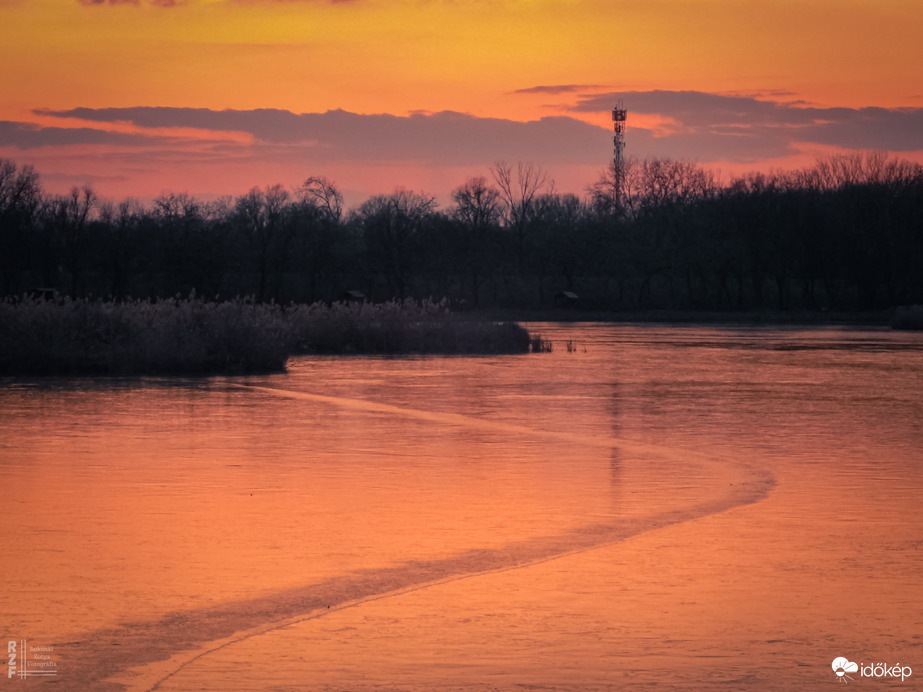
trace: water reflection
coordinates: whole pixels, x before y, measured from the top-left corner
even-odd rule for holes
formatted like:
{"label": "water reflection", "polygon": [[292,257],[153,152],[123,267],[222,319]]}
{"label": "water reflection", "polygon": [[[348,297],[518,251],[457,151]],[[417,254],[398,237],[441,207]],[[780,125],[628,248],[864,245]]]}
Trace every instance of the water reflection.
{"label": "water reflection", "polygon": [[[117,642],[126,653],[108,663],[116,669],[175,654],[161,642],[180,638],[190,650],[234,633],[424,583],[499,570],[589,548],[763,498],[771,477],[781,484],[772,497],[790,497],[774,516],[813,521],[819,529],[844,517],[877,521],[909,503],[920,489],[923,352],[918,336],[877,332],[737,330],[541,325],[546,335],[587,345],[586,352],[495,358],[305,358],[292,363],[289,375],[241,378],[9,382],[0,390],[0,515],[10,556],[0,568],[5,585],[0,608],[11,631],[73,643],[60,685],[86,686]],[[866,497],[847,495],[840,480],[875,490]],[[892,518],[892,535],[907,537],[907,526]]]}

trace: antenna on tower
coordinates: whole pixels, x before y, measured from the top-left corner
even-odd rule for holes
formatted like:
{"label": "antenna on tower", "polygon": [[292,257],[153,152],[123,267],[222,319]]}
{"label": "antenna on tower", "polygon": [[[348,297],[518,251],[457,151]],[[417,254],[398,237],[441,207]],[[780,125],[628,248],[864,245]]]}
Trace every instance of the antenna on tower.
{"label": "antenna on tower", "polygon": [[615,205],[617,213],[622,213],[622,193],[624,186],[624,164],[623,153],[625,146],[624,136],[626,128],[627,112],[621,99],[616,107],[612,109],[612,116],[614,133],[613,140],[613,170],[615,193]]}

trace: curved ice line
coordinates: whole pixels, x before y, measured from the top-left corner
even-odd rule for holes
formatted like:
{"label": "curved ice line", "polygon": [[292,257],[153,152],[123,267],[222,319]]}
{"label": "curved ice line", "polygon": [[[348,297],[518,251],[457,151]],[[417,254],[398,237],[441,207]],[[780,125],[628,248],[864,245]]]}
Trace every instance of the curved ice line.
{"label": "curved ice line", "polygon": [[[281,617],[268,626],[257,628],[196,654],[156,681],[146,692],[152,692],[192,663],[212,653],[263,634],[322,617],[328,614],[450,583],[529,567],[611,546],[633,536],[760,501],[767,496],[775,482],[768,472],[738,460],[723,460],[745,477],[732,493],[651,517],[623,519],[614,523],[583,526],[562,534],[522,540],[500,548],[470,551],[446,558],[405,563],[396,566],[364,570],[316,584],[290,589],[274,595],[243,602],[258,611],[265,602],[274,601]],[[308,393],[250,384],[228,383],[232,386],[290,398],[314,401],[353,409],[393,414],[424,420],[560,439],[636,453],[643,452],[669,458],[693,459],[709,464],[718,464],[721,458],[689,450],[636,442],[612,437],[605,438],[566,432],[539,430],[515,424],[492,421],[461,414],[428,411],[365,400]],[[334,601],[325,607],[315,594],[323,592],[334,581],[347,584],[347,591],[366,590],[366,595],[357,599]],[[368,593],[383,581],[402,577],[420,580],[400,588]],[[474,559],[495,566],[475,571],[464,568],[466,561]],[[284,617],[283,613],[306,607],[309,614]],[[229,616],[219,608],[208,613],[219,620]],[[315,603],[308,603],[304,592],[314,592]],[[170,626],[170,615],[159,621]],[[250,618],[273,614],[258,612]]]}
{"label": "curved ice line", "polygon": [[543,430],[515,424],[489,420],[464,414],[434,411],[381,403],[362,399],[323,395],[252,384],[227,383],[235,387],[266,392],[283,397],[320,402],[351,409],[399,415],[420,420],[445,423],[571,441],[634,453],[648,453],[667,458],[694,458],[701,461],[714,462],[718,457],[698,452],[655,444],[638,442],[616,437],[603,437],[560,431]]}
{"label": "curved ice line", "polygon": [[435,581],[418,584],[412,586],[367,597],[351,602],[331,607],[297,619],[275,624],[255,632],[251,632],[215,647],[201,652],[181,664],[168,674],[154,683],[152,687],[147,688],[144,692],[154,692],[165,682],[196,661],[220,650],[264,634],[283,629],[333,613],[358,607],[373,602],[401,596],[451,583],[484,576],[517,570],[600,549],[625,540],[621,539],[588,547],[560,553],[528,562],[487,570],[456,575]]}
{"label": "curved ice line", "polygon": [[580,548],[559,552],[543,557],[490,569],[464,573],[373,595],[320,610],[309,615],[287,620],[246,634],[199,653],[179,665],[169,673],[155,682],[153,686],[146,688],[145,692],[154,692],[165,682],[196,661],[220,650],[259,636],[323,617],[329,614],[358,607],[373,602],[401,596],[455,582],[522,569],[576,555],[587,553],[614,545],[634,536],[653,531],[671,525],[712,515],[761,500],[767,495],[772,486],[768,481],[762,494],[745,501],[710,512],[689,516],[679,515],[672,521],[661,521],[637,531],[626,533],[615,538]]}

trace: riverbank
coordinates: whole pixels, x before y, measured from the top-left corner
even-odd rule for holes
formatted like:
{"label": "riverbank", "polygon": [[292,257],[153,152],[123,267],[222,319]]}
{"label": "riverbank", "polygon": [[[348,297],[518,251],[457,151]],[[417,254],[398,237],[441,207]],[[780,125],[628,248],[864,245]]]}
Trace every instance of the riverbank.
{"label": "riverbank", "polygon": [[514,322],[460,318],[449,312],[444,304],[427,301],[394,301],[377,305],[349,303],[280,306],[239,299],[223,302],[208,302],[191,297],[187,299],[112,302],[85,300],[28,298],[0,302],[0,375],[75,375],[174,374],[195,375],[281,372],[290,356],[301,354],[510,354],[546,350],[551,347]]}
{"label": "riverbank", "polygon": [[887,327],[893,324],[894,310],[858,311],[798,310],[786,311],[775,310],[753,311],[640,310],[630,311],[606,311],[584,310],[577,308],[555,308],[542,310],[495,309],[465,313],[476,319],[503,320],[514,320],[522,322],[576,322],[627,323],[731,325],[805,326],[843,325],[873,327]]}
{"label": "riverbank", "polygon": [[211,302],[193,298],[150,301],[120,301],[26,298],[0,302],[0,375],[197,375],[283,372],[290,355],[407,355],[411,354],[452,355],[512,354],[551,351],[552,344],[522,327],[519,322],[581,322],[691,325],[840,326],[918,328],[913,320],[896,318],[904,313],[892,311],[689,311],[657,310],[608,312],[574,309],[449,311],[445,302],[405,300],[377,304],[345,303],[279,306],[245,299]]}

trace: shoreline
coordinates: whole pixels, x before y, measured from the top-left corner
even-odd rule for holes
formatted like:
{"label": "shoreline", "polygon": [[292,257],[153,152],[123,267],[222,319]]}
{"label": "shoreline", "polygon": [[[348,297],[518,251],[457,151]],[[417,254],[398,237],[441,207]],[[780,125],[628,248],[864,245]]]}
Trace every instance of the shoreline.
{"label": "shoreline", "polygon": [[842,327],[904,331],[921,329],[920,308],[856,312],[842,311],[706,311],[680,310],[596,311],[575,309],[475,309],[453,312],[445,302],[409,301],[374,304],[293,305],[286,307],[240,300],[217,303],[189,298],[154,302],[46,301],[0,302],[5,325],[0,331],[0,376],[44,376],[175,375],[196,377],[226,374],[260,374],[286,371],[288,357],[302,355],[491,355],[544,352],[554,345],[522,325],[584,323],[638,325],[803,328]]}
{"label": "shoreline", "polygon": [[755,311],[751,310],[735,311],[661,310],[601,311],[556,308],[543,310],[533,309],[494,309],[474,310],[456,313],[463,318],[470,315],[478,319],[511,320],[524,323],[545,322],[567,323],[574,322],[594,322],[612,324],[642,323],[675,325],[764,326],[790,327],[821,326],[891,327],[892,310],[882,310],[851,312],[847,311],[800,310],[786,311],[773,310]]}
{"label": "shoreline", "polygon": [[226,374],[261,374],[284,372],[288,358],[298,355],[509,354],[542,351],[549,347],[515,322],[457,318],[442,302],[405,300],[379,304],[345,303],[280,306],[243,299],[221,302],[200,300],[191,295],[188,299],[117,302],[79,299],[0,301],[0,376],[162,375],[204,376]]}

